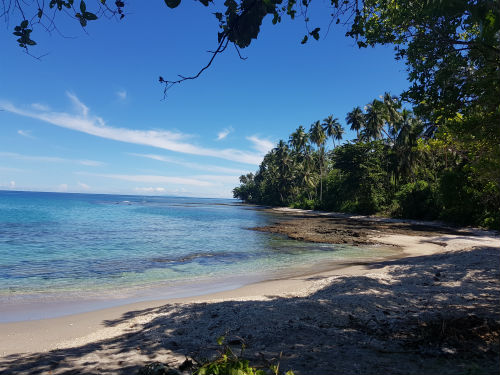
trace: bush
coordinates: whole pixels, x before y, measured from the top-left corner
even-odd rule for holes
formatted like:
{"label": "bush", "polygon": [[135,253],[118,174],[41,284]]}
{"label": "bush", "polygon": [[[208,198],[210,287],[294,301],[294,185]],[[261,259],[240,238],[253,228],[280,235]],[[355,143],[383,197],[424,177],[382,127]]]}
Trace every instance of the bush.
{"label": "bush", "polygon": [[291,203],[290,207],[292,208],[305,209],[312,210],[316,208],[317,208],[317,203],[315,200],[309,199],[303,197],[303,198],[300,199],[292,203]]}
{"label": "bush", "polygon": [[413,183],[409,183],[402,186],[395,196],[397,207],[395,214],[396,216],[415,219],[424,219],[429,220],[437,218],[439,213],[439,208],[437,202],[435,189],[425,181],[418,181]]}

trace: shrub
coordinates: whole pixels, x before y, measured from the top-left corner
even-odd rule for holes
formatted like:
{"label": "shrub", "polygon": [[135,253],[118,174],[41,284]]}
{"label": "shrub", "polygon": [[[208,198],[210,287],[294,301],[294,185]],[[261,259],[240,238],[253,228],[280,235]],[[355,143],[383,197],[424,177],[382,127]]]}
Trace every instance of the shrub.
{"label": "shrub", "polygon": [[395,212],[396,216],[417,219],[435,219],[438,215],[439,210],[437,202],[435,189],[425,181],[417,181],[415,182],[406,184],[402,186],[395,196],[396,201],[398,206]]}

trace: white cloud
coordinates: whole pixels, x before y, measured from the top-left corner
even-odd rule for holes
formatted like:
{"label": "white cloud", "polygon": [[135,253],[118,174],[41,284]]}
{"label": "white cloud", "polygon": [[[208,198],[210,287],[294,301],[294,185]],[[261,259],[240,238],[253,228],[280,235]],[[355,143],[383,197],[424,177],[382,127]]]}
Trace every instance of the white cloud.
{"label": "white cloud", "polygon": [[79,164],[86,166],[102,166],[106,164],[104,163],[99,161],[89,160],[77,160],[76,162]]}
{"label": "white cloud", "polygon": [[120,90],[116,92],[117,97],[121,100],[125,100],[127,97],[127,91],[125,90]]}
{"label": "white cloud", "polygon": [[167,184],[185,185],[194,186],[199,186],[204,187],[214,185],[211,182],[198,179],[191,177],[160,176],[158,175],[136,175],[114,174],[94,174],[82,172],[76,172],[76,174],[85,175],[89,175],[132,182]]}
{"label": "white cloud", "polygon": [[68,185],[66,184],[62,184],[58,185],[58,186],[56,190],[60,192],[67,192],[68,190]]}
{"label": "white cloud", "polygon": [[262,159],[262,155],[257,153],[244,151],[236,149],[216,149],[206,148],[185,142],[187,135],[181,133],[164,130],[138,130],[108,126],[102,118],[95,116],[89,116],[89,108],[82,103],[74,94],[66,93],[74,105],[78,113],[72,114],[64,112],[42,111],[34,112],[30,110],[20,108],[8,102],[0,102],[0,107],[9,112],[22,116],[37,119],[61,127],[112,140],[155,147],[181,153],[214,157],[249,164],[258,165]]}
{"label": "white cloud", "polygon": [[10,181],[9,186],[11,188],[15,188],[16,186],[16,182],[14,181]]}
{"label": "white cloud", "polygon": [[77,184],[79,188],[83,189],[84,190],[90,190],[90,186],[84,183],[80,182],[77,183]]}
{"label": "white cloud", "polygon": [[239,180],[239,174],[238,176],[216,175],[197,175],[192,177],[202,180],[210,181],[214,183],[223,184],[230,184],[237,185]]}
{"label": "white cloud", "polygon": [[259,153],[264,154],[265,154],[270,151],[274,147],[274,143],[267,139],[259,138],[258,137],[254,135],[254,136],[247,137],[247,140],[251,141],[253,144],[254,149],[256,149]]}
{"label": "white cloud", "polygon": [[249,171],[241,169],[230,168],[222,167],[214,165],[210,165],[187,162],[173,158],[163,156],[154,154],[147,154],[129,153],[129,155],[155,160],[170,164],[174,164],[183,166],[187,168],[209,172],[221,173],[236,174],[240,175],[249,172]]}
{"label": "white cloud", "polygon": [[18,134],[24,137],[32,139],[36,139],[35,138],[32,134],[31,136],[31,131],[29,130],[23,130],[21,129],[17,131]]}
{"label": "white cloud", "polygon": [[165,193],[166,191],[166,189],[162,187],[138,187],[134,188],[135,191],[145,193]]}
{"label": "white cloud", "polygon": [[50,109],[49,107],[43,104],[38,103],[35,103],[31,104],[32,108],[36,110],[43,111],[49,111]]}
{"label": "white cloud", "polygon": [[13,159],[31,161],[38,162],[61,163],[73,163],[86,166],[102,166],[106,164],[99,161],[89,160],[67,159],[58,157],[42,156],[32,156],[9,152],[0,152],[0,157],[13,158]]}
{"label": "white cloud", "polygon": [[79,100],[77,96],[75,94],[68,92],[66,94],[72,102],[75,108],[83,117],[87,117],[89,112],[89,108]]}
{"label": "white cloud", "polygon": [[219,141],[225,139],[230,133],[234,131],[232,127],[229,127],[224,129],[217,134],[217,139],[215,140]]}
{"label": "white cloud", "polygon": [[27,172],[27,170],[16,168],[0,166],[0,171],[18,172]]}

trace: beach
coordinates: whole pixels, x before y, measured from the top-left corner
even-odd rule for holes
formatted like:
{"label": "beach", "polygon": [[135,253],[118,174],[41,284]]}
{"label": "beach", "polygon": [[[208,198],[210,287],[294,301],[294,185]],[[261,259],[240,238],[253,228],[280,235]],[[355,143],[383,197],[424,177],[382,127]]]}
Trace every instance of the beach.
{"label": "beach", "polygon": [[[298,374],[351,374],[366,373],[417,374],[434,372],[454,374],[463,373],[497,373],[499,368],[498,351],[500,319],[500,240],[497,233],[470,229],[448,228],[419,223],[358,217],[343,218],[353,225],[357,222],[363,235],[357,236],[373,244],[400,247],[400,257],[381,261],[338,264],[331,269],[246,285],[238,289],[188,298],[143,302],[57,318],[0,324],[0,372],[7,374],[49,373],[54,374],[130,374],[146,364],[157,361],[176,367],[189,358],[209,358],[217,352],[217,337],[224,336],[236,349],[245,343],[245,356],[260,364],[279,361],[283,370],[292,369]],[[311,222],[308,232],[325,231],[325,219],[333,217],[311,212],[291,211],[273,227],[289,227],[304,228],[304,220]],[[385,231],[365,227],[367,223],[383,222]],[[330,229],[334,230],[339,220],[333,220]]]}

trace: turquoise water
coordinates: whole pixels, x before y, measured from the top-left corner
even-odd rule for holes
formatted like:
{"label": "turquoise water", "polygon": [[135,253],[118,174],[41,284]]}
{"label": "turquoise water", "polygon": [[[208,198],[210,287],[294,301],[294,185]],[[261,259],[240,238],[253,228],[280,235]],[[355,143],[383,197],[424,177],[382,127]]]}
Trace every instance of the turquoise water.
{"label": "turquoise water", "polygon": [[76,299],[127,296],[153,288],[172,291],[195,285],[198,294],[217,284],[220,289],[235,287],[258,279],[271,278],[278,271],[288,271],[297,267],[320,262],[363,259],[390,255],[390,250],[332,245],[324,245],[288,240],[281,236],[248,230],[252,227],[265,225],[276,218],[269,213],[237,204],[235,200],[185,198],[0,191],[0,305],[22,301],[57,300],[69,295]]}

